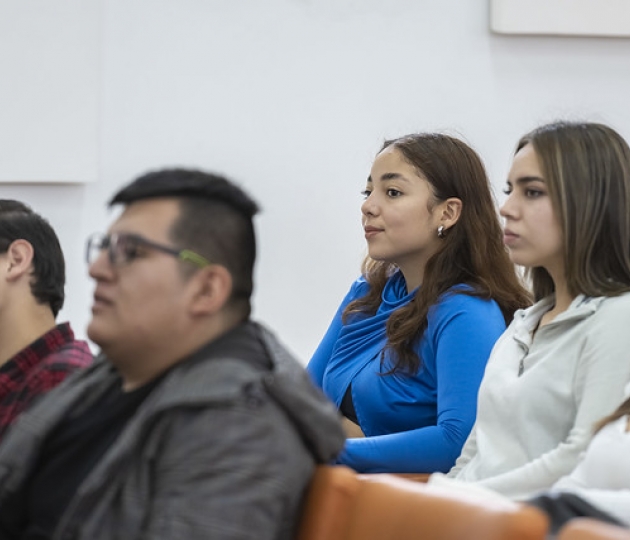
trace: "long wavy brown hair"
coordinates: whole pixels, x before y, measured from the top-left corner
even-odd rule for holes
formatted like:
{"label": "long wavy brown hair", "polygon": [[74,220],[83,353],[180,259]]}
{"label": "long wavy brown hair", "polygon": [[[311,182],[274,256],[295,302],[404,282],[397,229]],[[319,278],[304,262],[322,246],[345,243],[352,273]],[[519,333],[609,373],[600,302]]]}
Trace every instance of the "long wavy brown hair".
{"label": "long wavy brown hair", "polygon": [[[472,289],[460,293],[496,301],[508,325],[516,310],[531,304],[530,295],[522,285],[502,241],[502,231],[485,169],[479,156],[465,143],[453,137],[436,133],[422,133],[408,135],[385,142],[379,153],[392,146],[430,183],[433,195],[431,206],[452,197],[462,200],[461,214],[457,223],[446,231],[440,249],[427,261],[422,284],[411,301],[393,313],[386,324],[387,347],[393,354],[394,366],[389,374],[397,372],[415,374],[421,368],[421,360],[414,349],[426,329],[428,312],[444,293],[457,284],[468,284]],[[394,264],[366,257],[361,270],[370,287],[367,295],[350,303],[344,311],[344,322],[353,313],[375,314],[380,304],[382,292],[388,279],[397,268]]]}

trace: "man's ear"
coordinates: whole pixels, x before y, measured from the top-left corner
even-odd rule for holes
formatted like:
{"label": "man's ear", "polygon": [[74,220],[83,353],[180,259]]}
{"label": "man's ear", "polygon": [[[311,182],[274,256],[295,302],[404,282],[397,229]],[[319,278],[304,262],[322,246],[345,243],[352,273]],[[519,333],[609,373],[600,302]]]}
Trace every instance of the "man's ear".
{"label": "man's ear", "polygon": [[16,280],[25,274],[30,274],[34,255],[34,250],[32,245],[27,240],[19,239],[12,242],[6,252],[6,263],[5,274],[8,281]]}
{"label": "man's ear", "polygon": [[441,209],[440,225],[443,225],[447,230],[456,224],[460,217],[463,205],[461,199],[455,197],[451,197],[442,202]]}
{"label": "man's ear", "polygon": [[224,266],[213,264],[198,270],[191,280],[194,280],[190,307],[192,315],[207,315],[217,313],[223,309],[231,296],[233,284],[231,274]]}

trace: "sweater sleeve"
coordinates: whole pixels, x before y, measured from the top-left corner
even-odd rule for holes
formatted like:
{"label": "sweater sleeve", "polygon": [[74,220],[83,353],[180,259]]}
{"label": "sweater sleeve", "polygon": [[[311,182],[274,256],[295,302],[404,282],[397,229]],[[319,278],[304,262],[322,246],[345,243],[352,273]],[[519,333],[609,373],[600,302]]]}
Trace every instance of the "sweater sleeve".
{"label": "sweater sleeve", "polygon": [[448,473],[448,477],[455,478],[461,469],[470,461],[477,451],[476,428],[476,424],[473,426],[469,435],[463,446],[461,454],[457,459],[454,466],[452,467]]}
{"label": "sweater sleeve", "polygon": [[496,340],[505,328],[504,321],[495,303],[459,294],[453,296],[436,311],[433,322],[434,328],[427,331],[428,337],[434,344],[437,385],[437,424],[407,431],[357,439],[349,439],[338,461],[362,472],[446,472],[452,467],[475,420],[477,393],[490,352]]}

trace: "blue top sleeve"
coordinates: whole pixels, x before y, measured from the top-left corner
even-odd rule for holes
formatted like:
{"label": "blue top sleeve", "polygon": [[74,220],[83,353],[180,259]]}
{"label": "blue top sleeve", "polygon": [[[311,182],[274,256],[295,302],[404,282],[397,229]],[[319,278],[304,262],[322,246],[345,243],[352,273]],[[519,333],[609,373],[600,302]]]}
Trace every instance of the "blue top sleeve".
{"label": "blue top sleeve", "polygon": [[[477,393],[491,349],[506,326],[496,303],[460,294],[450,296],[435,309],[421,345],[423,362],[427,362],[426,370],[430,369],[431,358],[428,353],[434,351],[436,382],[436,403],[437,417],[434,424],[403,431],[357,439],[349,439],[338,461],[362,472],[421,472],[448,471],[456,460],[475,420]],[[424,386],[408,389],[416,395],[409,398],[423,400],[422,394],[427,391]],[[353,385],[353,396],[357,393]]]}

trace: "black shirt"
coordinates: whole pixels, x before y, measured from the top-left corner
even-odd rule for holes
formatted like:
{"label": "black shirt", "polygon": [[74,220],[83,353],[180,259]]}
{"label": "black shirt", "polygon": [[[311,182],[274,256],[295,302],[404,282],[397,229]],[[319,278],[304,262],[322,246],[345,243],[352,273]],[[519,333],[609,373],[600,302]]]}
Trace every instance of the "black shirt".
{"label": "black shirt", "polygon": [[60,517],[73,497],[79,486],[117,438],[139,406],[158,383],[160,377],[130,392],[124,392],[120,382],[112,387],[93,404],[78,415],[65,418],[44,442],[39,460],[28,483],[25,487],[24,500],[26,531],[18,537],[22,540],[47,540],[51,538]]}
{"label": "black shirt", "polygon": [[353,401],[351,390],[351,383],[350,383],[344,395],[341,403],[339,408],[342,415],[349,419],[356,424],[359,424],[356,412]]}

